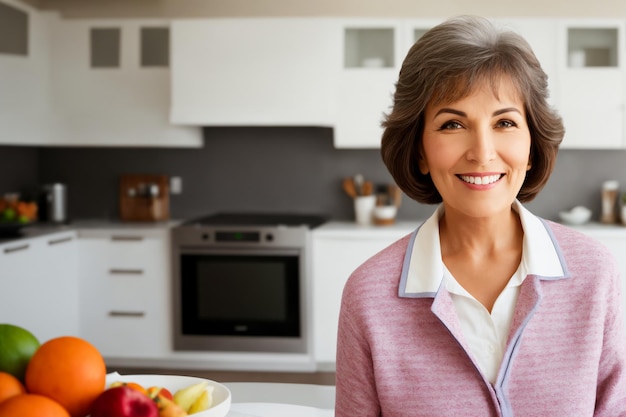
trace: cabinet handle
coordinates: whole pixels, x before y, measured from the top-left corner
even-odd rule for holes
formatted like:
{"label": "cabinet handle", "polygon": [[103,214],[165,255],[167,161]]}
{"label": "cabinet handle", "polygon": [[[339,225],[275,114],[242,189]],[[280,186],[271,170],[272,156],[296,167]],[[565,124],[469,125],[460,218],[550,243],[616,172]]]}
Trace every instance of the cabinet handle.
{"label": "cabinet handle", "polygon": [[52,245],[59,244],[71,241],[73,238],[70,236],[66,237],[57,239],[50,240],[48,241],[48,245]]}
{"label": "cabinet handle", "polygon": [[141,311],[118,311],[114,310],[109,312],[109,316],[112,317],[143,317],[145,316],[145,312]]}
{"label": "cabinet handle", "polygon": [[145,238],[142,236],[129,236],[117,235],[113,235],[115,236],[111,236],[111,240],[114,241],[141,241]]}
{"label": "cabinet handle", "polygon": [[30,245],[28,244],[24,244],[24,245],[7,248],[4,249],[4,253],[6,253],[6,254],[20,251],[28,249]]}
{"label": "cabinet handle", "polygon": [[110,268],[109,273],[113,275],[142,275],[144,271],[141,269],[111,269]]}

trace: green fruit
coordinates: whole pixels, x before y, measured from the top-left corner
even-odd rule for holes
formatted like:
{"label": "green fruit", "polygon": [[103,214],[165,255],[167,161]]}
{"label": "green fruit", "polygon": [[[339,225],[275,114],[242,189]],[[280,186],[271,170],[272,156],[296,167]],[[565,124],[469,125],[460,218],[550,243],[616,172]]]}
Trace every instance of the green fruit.
{"label": "green fruit", "polygon": [[16,211],[12,208],[6,208],[2,213],[2,219],[5,221],[9,222],[14,221],[17,215]]}
{"label": "green fruit", "polygon": [[21,327],[9,324],[4,324],[0,323],[0,371],[9,373],[16,377],[23,383],[27,366],[31,358],[40,345],[38,339],[29,331]]}

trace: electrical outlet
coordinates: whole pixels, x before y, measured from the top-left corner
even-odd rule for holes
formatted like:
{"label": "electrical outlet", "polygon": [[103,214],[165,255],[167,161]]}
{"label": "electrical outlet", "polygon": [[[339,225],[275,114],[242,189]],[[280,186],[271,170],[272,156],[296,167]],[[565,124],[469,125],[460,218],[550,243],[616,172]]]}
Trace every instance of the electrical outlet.
{"label": "electrical outlet", "polygon": [[182,178],[177,176],[170,178],[170,194],[181,194],[182,192]]}

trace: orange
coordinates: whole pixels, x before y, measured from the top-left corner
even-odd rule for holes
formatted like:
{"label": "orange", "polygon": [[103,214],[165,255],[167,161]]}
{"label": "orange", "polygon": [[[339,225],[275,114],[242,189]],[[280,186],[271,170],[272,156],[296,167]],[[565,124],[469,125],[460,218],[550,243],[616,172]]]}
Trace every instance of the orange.
{"label": "orange", "polygon": [[40,395],[30,394],[21,394],[12,397],[0,403],[0,417],[70,417],[67,411],[59,404],[53,400]]}
{"label": "orange", "polygon": [[40,344],[38,340],[31,332],[24,328],[14,325],[3,323],[0,326],[0,372],[6,372],[13,375],[24,383],[24,375],[28,363],[35,351],[39,348]]}
{"label": "orange", "polygon": [[0,372],[0,403],[7,399],[16,395],[25,393],[25,388],[21,382],[14,376],[8,373],[4,372]]}
{"label": "orange", "polygon": [[64,336],[49,340],[41,345],[32,357],[26,371],[25,384],[28,392],[46,396],[56,401],[64,407],[72,417],[86,417],[92,402],[105,390],[106,370],[104,359],[96,348],[84,339],[71,336]]}

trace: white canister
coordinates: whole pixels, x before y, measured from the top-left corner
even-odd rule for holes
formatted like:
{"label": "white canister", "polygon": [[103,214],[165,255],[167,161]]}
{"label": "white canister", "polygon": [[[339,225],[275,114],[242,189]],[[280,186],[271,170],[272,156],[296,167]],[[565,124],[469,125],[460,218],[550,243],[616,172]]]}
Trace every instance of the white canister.
{"label": "white canister", "polygon": [[367,195],[365,196],[356,196],[354,199],[354,203],[355,219],[357,224],[362,225],[371,225],[373,222],[373,212],[376,205],[376,195]]}

